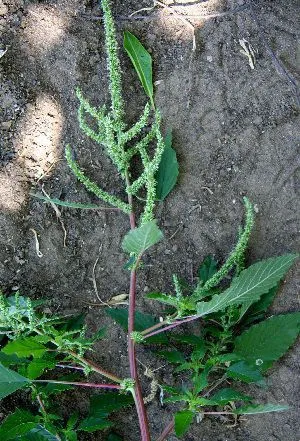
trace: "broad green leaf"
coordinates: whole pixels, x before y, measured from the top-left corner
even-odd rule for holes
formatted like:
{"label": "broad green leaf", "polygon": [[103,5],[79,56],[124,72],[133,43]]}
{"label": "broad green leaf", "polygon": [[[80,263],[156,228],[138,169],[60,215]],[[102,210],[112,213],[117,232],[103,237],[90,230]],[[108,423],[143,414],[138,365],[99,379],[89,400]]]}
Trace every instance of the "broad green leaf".
{"label": "broad green leaf", "polygon": [[260,299],[256,302],[250,306],[248,310],[246,310],[246,316],[245,318],[247,323],[252,320],[252,321],[262,314],[265,313],[272,303],[278,291],[279,285],[279,284],[269,290],[266,294],[262,295]]}
{"label": "broad green leaf", "polygon": [[144,47],[140,42],[134,35],[127,31],[125,31],[124,36],[124,47],[128,55],[131,60],[141,82],[146,94],[150,99],[151,103],[154,109],[153,89],[152,72],[152,59],[150,55]]}
{"label": "broad green leaf", "polygon": [[0,362],[3,366],[8,367],[12,366],[13,365],[18,365],[24,363],[29,363],[27,362],[29,361],[24,358],[20,358],[15,354],[8,355],[2,352],[0,352]]}
{"label": "broad green leaf", "polygon": [[[104,311],[126,331],[128,330],[128,309],[114,308],[106,308]],[[136,310],[135,317],[135,330],[140,332],[148,328],[149,328],[158,323],[158,321],[152,316],[148,314],[143,314]],[[147,338],[146,342],[149,343],[162,343],[160,344],[168,343],[168,340],[165,334],[161,333],[162,334],[155,335],[151,337]]]}
{"label": "broad green leaf", "polygon": [[14,413],[9,415],[2,423],[0,427],[0,437],[1,441],[14,440],[18,436],[26,434],[37,425],[40,417],[36,416],[25,410],[17,409]]}
{"label": "broad green leaf", "polygon": [[268,259],[258,262],[241,272],[239,276],[234,279],[230,287],[221,294],[214,295],[210,301],[197,303],[197,315],[202,316],[225,309],[229,306],[241,304],[254,301],[259,299],[261,295],[266,293],[280,281],[294,262],[298,255],[292,254],[282,256]]}
{"label": "broad green leaf", "polygon": [[171,363],[177,364],[178,363],[184,363],[185,361],[185,359],[184,354],[177,350],[172,350],[170,351],[157,351],[156,354],[164,358]]}
{"label": "broad green leaf", "polygon": [[102,411],[111,412],[119,410],[125,407],[130,406],[134,403],[133,399],[131,395],[119,394],[115,392],[109,392],[101,394],[92,396],[90,402],[90,414],[97,415],[97,413]]}
{"label": "broad green leaf", "polygon": [[152,300],[156,300],[161,302],[172,306],[177,307],[179,303],[177,299],[173,296],[167,294],[155,292],[154,292],[146,295],[145,297]]}
{"label": "broad green leaf", "polygon": [[0,293],[1,298],[6,306],[5,311],[5,318],[4,315],[4,310],[0,312],[0,327],[6,326],[5,323],[6,323],[8,318],[13,317],[17,314],[22,317],[28,317],[29,314],[28,309],[27,298],[20,296],[18,291],[15,295],[9,297],[5,297]]}
{"label": "broad green leaf", "polygon": [[63,432],[67,441],[78,441],[78,438],[76,430],[63,430]]}
{"label": "broad green leaf", "polygon": [[192,422],[194,417],[194,413],[192,411],[188,410],[182,410],[184,411],[180,411],[175,414],[175,430],[176,436],[181,437],[187,432]]}
{"label": "broad green leaf", "polygon": [[[43,385],[39,385],[39,391],[46,397],[48,397],[52,395],[57,395],[66,391],[71,390],[75,387],[74,386],[62,384],[53,383],[49,383],[45,386]],[[74,377],[68,378],[67,376],[65,377],[61,377],[60,380],[70,381],[74,380]]]}
{"label": "broad green leaf", "polygon": [[30,380],[7,368],[0,364],[0,399],[1,399],[9,395],[19,389],[30,383]]}
{"label": "broad green leaf", "polygon": [[177,181],[179,170],[178,163],[175,150],[172,147],[172,134],[170,130],[165,138],[165,147],[163,152],[158,170],[156,174],[156,180],[157,184],[156,191],[156,198],[161,201],[164,200],[174,187]]}
{"label": "broad green leaf", "polygon": [[113,424],[107,419],[110,413],[116,411],[133,404],[133,399],[131,395],[124,395],[118,394],[114,392],[109,392],[105,394],[96,395],[91,398],[90,405],[90,410],[89,414],[87,418],[83,420],[79,426],[78,430],[82,430],[87,432],[91,432],[96,430],[100,430],[111,427]]}
{"label": "broad green leaf", "polygon": [[182,394],[183,395],[172,395],[163,399],[163,402],[166,403],[184,402],[186,402],[188,401],[188,397],[186,395]]}
{"label": "broad green leaf", "polygon": [[210,406],[218,404],[211,399],[208,399],[203,397],[199,397],[194,399],[193,400],[193,405],[202,406]]}
{"label": "broad green leaf", "polygon": [[25,435],[19,439],[18,437],[16,441],[60,441],[60,438],[59,438],[54,434],[49,431],[44,427],[40,425],[37,425],[37,426]]}
{"label": "broad green leaf", "polygon": [[255,405],[243,406],[233,411],[233,413],[238,414],[252,414],[267,413],[272,412],[285,411],[289,409],[289,405],[282,405],[269,403],[264,405],[263,404],[259,405]]}
{"label": "broad green leaf", "polygon": [[15,354],[19,357],[27,357],[32,356],[38,358],[42,357],[48,349],[44,345],[38,342],[35,337],[27,337],[25,338],[20,338],[9,342],[2,350],[2,352],[8,355]]}
{"label": "broad green leaf", "polygon": [[241,361],[231,365],[227,370],[226,372],[227,376],[236,380],[239,380],[246,383],[255,383],[263,385],[265,381],[259,370],[254,368],[253,366],[249,366],[248,364],[243,361]]}
{"label": "broad green leaf", "polygon": [[174,369],[174,373],[183,372],[181,371],[187,370],[191,370],[195,369],[195,363],[193,362],[186,362],[181,364]]}
{"label": "broad green leaf", "polygon": [[67,422],[67,426],[66,426],[68,430],[74,429],[75,426],[78,420],[79,416],[78,412],[74,413],[70,416],[70,417]]}
{"label": "broad green leaf", "polygon": [[285,354],[285,353],[294,342],[299,333],[300,317],[300,312],[299,312],[275,316],[268,319],[253,326],[238,337],[236,338],[235,343],[234,353],[246,360],[248,364],[255,365],[264,370],[268,369],[272,364],[275,361]]}
{"label": "broad green leaf", "polygon": [[56,365],[55,354],[47,354],[49,353],[45,354],[43,358],[35,358],[28,364],[26,374],[29,379],[35,379],[42,375],[45,370],[48,369],[53,369]]}
{"label": "broad green leaf", "polygon": [[203,285],[214,275],[217,271],[218,262],[212,257],[214,256],[209,256],[205,257],[198,270],[198,275]]}
{"label": "broad green leaf", "polygon": [[225,363],[235,361],[240,361],[241,359],[241,357],[236,354],[230,353],[226,353],[228,354],[222,354],[215,357],[216,361],[216,362],[221,363]]}
{"label": "broad green leaf", "polygon": [[195,348],[191,354],[191,359],[193,362],[197,361],[201,361],[203,358],[207,350],[207,347],[203,344],[201,347],[199,344],[199,346]]}
{"label": "broad green leaf", "polygon": [[125,236],[122,244],[123,250],[129,253],[133,253],[136,255],[140,255],[144,253],[147,249],[154,245],[162,239],[163,235],[161,231],[158,227],[156,221],[152,221],[132,230]]}
{"label": "broad green leaf", "polygon": [[113,426],[113,423],[107,419],[108,415],[105,411],[101,415],[99,411],[97,418],[95,417],[89,416],[82,421],[81,422],[77,430],[88,432],[90,433],[99,430],[103,430],[109,428]]}
{"label": "broad green leaf", "polygon": [[251,401],[252,399],[251,397],[242,393],[231,388],[223,388],[210,397],[212,401],[213,399],[217,404],[222,406],[230,402],[235,401]]}
{"label": "broad green leaf", "polygon": [[86,204],[73,202],[67,201],[63,201],[59,199],[55,198],[49,198],[40,194],[30,193],[30,195],[36,198],[44,201],[48,203],[52,203],[52,204],[75,209],[90,209],[94,210],[103,208],[101,206],[94,204]]}
{"label": "broad green leaf", "polygon": [[207,377],[208,377],[207,373],[203,372],[201,372],[201,373],[194,376],[193,379],[193,384],[195,393],[198,394],[205,388],[208,386],[208,381]]}
{"label": "broad green leaf", "polygon": [[171,386],[165,385],[162,386],[164,392],[166,392],[171,395],[163,398],[163,402],[177,402],[182,401],[186,402],[187,401],[187,397],[183,390]]}
{"label": "broad green leaf", "polygon": [[82,330],[83,326],[84,326],[86,314],[78,314],[80,315],[72,316],[72,317],[67,319],[63,324],[62,329],[66,331],[73,331],[78,330],[78,331]]}

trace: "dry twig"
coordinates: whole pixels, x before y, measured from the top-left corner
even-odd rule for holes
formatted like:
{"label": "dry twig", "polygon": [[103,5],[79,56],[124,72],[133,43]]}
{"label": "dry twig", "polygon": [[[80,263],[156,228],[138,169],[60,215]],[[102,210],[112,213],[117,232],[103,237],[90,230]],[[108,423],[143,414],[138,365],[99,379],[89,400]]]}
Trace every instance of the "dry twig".
{"label": "dry twig", "polygon": [[60,223],[64,234],[63,246],[66,247],[66,244],[67,232],[64,225],[62,218],[61,212],[56,205],[51,199],[50,197],[44,189],[44,186],[42,186],[42,191],[45,196],[49,199],[49,202],[52,207],[53,208]]}

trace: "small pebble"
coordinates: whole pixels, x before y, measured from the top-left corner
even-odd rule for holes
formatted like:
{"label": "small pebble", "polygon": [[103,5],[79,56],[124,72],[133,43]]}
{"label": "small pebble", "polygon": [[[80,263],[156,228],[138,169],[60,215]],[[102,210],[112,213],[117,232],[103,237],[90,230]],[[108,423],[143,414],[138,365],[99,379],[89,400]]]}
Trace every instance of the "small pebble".
{"label": "small pebble", "polygon": [[6,121],[1,123],[1,128],[4,130],[9,130],[11,128],[12,122],[13,121]]}
{"label": "small pebble", "polygon": [[4,4],[1,1],[0,4],[0,16],[6,15],[8,12],[8,6]]}

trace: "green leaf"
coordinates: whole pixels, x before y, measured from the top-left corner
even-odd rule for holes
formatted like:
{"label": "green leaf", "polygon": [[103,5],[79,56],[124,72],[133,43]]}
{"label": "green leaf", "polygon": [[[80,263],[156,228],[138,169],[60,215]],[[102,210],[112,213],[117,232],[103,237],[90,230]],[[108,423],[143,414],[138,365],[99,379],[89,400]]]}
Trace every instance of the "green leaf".
{"label": "green leaf", "polygon": [[249,366],[248,364],[243,361],[241,361],[231,365],[227,370],[226,373],[228,377],[245,382],[246,383],[255,383],[263,385],[265,381],[259,370],[254,368],[253,366]]}
{"label": "green leaf", "polygon": [[255,405],[243,406],[233,411],[233,413],[240,415],[243,414],[254,414],[265,413],[283,411],[289,410],[289,406],[287,405],[281,405],[269,403],[268,403],[264,405]]}
{"label": "green leaf", "polygon": [[163,235],[161,231],[158,227],[155,220],[150,222],[146,223],[140,227],[134,229],[129,232],[125,237],[122,244],[123,250],[129,253],[133,253],[136,255],[140,255],[144,253],[147,249],[154,245],[162,239]]}
{"label": "green leaf", "polygon": [[124,36],[124,47],[127,53],[131,60],[141,82],[146,94],[150,99],[151,103],[154,109],[153,91],[152,70],[152,59],[150,55],[144,47],[140,42],[134,35],[127,31],[125,31]]}
{"label": "green leaf", "polygon": [[184,411],[180,411],[175,414],[175,430],[176,436],[181,437],[187,432],[191,424],[194,417],[194,413],[192,411],[188,410],[182,410]]}
{"label": "green leaf", "polygon": [[62,329],[66,331],[74,331],[76,330],[81,331],[84,326],[86,314],[80,313],[82,314],[77,315],[67,319],[67,321],[63,324]]}
{"label": "green leaf", "polygon": [[26,374],[29,379],[35,379],[42,375],[45,370],[48,369],[53,369],[56,365],[55,354],[45,354],[43,358],[35,358],[28,364],[27,368],[27,372]]}
{"label": "green leaf", "polygon": [[4,352],[0,352],[0,362],[3,366],[8,367],[12,365],[17,365],[25,363],[29,363],[27,362],[29,361],[24,358],[20,358],[15,354],[8,355],[3,353]]}
{"label": "green leaf", "polygon": [[30,383],[30,380],[7,368],[0,364],[0,399],[1,399],[9,395],[19,389]]}
{"label": "green leaf", "polygon": [[44,427],[40,425],[37,425],[36,427],[29,432],[24,436],[19,439],[18,437],[16,441],[60,441],[60,438],[59,438],[54,434],[49,431]]}
{"label": "green leaf", "polygon": [[199,346],[195,348],[191,354],[191,359],[193,362],[197,362],[202,360],[207,350],[207,347],[203,344],[201,347],[199,344]]}
{"label": "green leaf", "polygon": [[155,292],[154,292],[146,295],[145,297],[152,300],[156,300],[169,305],[176,307],[178,306],[179,302],[175,297],[167,294]]}
{"label": "green leaf", "polygon": [[157,183],[156,192],[156,198],[161,201],[164,200],[174,187],[177,181],[179,170],[178,163],[175,150],[172,147],[172,133],[170,130],[165,137],[165,147],[163,152],[158,170],[155,177]]}
{"label": "green leaf", "polygon": [[221,363],[225,363],[235,361],[239,361],[241,360],[241,356],[240,358],[237,354],[230,353],[226,353],[228,354],[223,354],[219,355],[216,357],[215,358],[216,361],[214,362]]}
{"label": "green leaf", "polygon": [[237,355],[246,360],[248,364],[259,366],[263,370],[267,369],[286,352],[293,343],[299,333],[300,317],[300,312],[299,312],[275,316],[268,319],[253,326],[238,337],[236,338],[234,351]]}
{"label": "green leaf", "polygon": [[266,294],[262,295],[260,299],[256,302],[250,306],[246,313],[246,322],[249,322],[249,319],[253,321],[256,317],[265,312],[269,308],[273,301],[278,291],[279,285],[278,283],[277,285],[269,290]]}
{"label": "green leaf", "polygon": [[209,397],[219,405],[221,406],[225,405],[230,402],[237,401],[251,401],[252,399],[251,397],[242,393],[231,388],[224,388],[216,392],[213,396]]}
{"label": "green leaf", "polygon": [[172,350],[170,351],[157,351],[156,354],[164,358],[171,363],[177,364],[178,363],[184,363],[185,361],[184,354],[177,350]]}
{"label": "green leaf", "polygon": [[0,427],[0,437],[1,441],[5,441],[12,440],[17,436],[23,435],[27,433],[36,426],[38,421],[40,417],[32,415],[29,411],[17,409],[14,413],[9,415],[2,423]]}
{"label": "green leaf", "polygon": [[69,208],[78,209],[93,209],[93,210],[102,208],[101,206],[94,204],[85,204],[67,201],[63,201],[59,199],[55,198],[49,198],[40,194],[30,193],[30,195],[38,199],[45,201],[45,202]]}
{"label": "green leaf", "polygon": [[[114,308],[106,308],[104,311],[126,331],[128,331],[128,309]],[[149,328],[158,323],[158,321],[152,316],[148,314],[143,314],[136,310],[135,317],[135,330],[140,332],[148,328]],[[151,337],[147,338],[146,343],[159,343],[164,344],[169,342],[165,334],[161,333],[162,334],[155,335]]]}
{"label": "green leaf", "polygon": [[197,397],[199,398],[195,398],[192,400],[192,404],[195,406],[209,406],[216,405],[216,404],[212,399],[208,399],[203,397]]}
{"label": "green leaf", "polygon": [[258,262],[241,272],[239,276],[234,279],[230,287],[221,294],[214,295],[210,301],[197,303],[197,315],[202,316],[222,310],[231,305],[244,304],[242,303],[253,302],[259,299],[261,295],[266,293],[280,281],[299,255],[289,254],[282,256],[268,259]]}
{"label": "green leaf", "polygon": [[125,407],[130,406],[134,403],[133,399],[131,395],[119,394],[115,392],[109,392],[101,394],[92,396],[90,402],[90,410],[94,416],[98,412],[105,411],[110,412],[119,410]]}
{"label": "green leaf", "polygon": [[[66,391],[71,390],[75,387],[70,385],[52,383],[48,383],[46,386],[42,385],[39,385],[39,391],[44,395],[42,396],[48,397],[52,395],[57,395]],[[71,381],[75,379],[73,377],[69,378],[67,376],[64,377],[60,378],[60,380]]]}
{"label": "green leaf", "polygon": [[27,337],[25,338],[20,338],[9,342],[2,350],[2,352],[8,355],[15,354],[19,357],[27,357],[32,356],[37,358],[41,358],[45,353],[47,349],[44,345],[40,343],[33,337]]}
{"label": "green leaf", "polygon": [[103,430],[109,428],[113,426],[113,423],[107,419],[108,414],[106,412],[102,412],[102,415],[99,411],[98,413],[98,417],[92,417],[90,416],[84,419],[80,424],[77,430],[85,431],[90,433],[99,430]]}
{"label": "green leaf", "polygon": [[88,417],[82,421],[78,429],[83,431],[90,432],[97,430],[102,430],[110,427],[113,425],[107,418],[111,412],[116,411],[133,404],[133,399],[131,395],[124,395],[118,394],[114,392],[109,392],[105,394],[96,395],[91,398],[90,405],[90,411]]}
{"label": "green leaf", "polygon": [[67,426],[66,426],[68,430],[74,429],[75,426],[77,422],[79,417],[78,412],[74,413],[70,416],[70,417],[67,422]]}
{"label": "green leaf", "polygon": [[205,388],[208,386],[208,381],[207,376],[208,376],[205,372],[201,372],[201,373],[194,376],[193,379],[193,384],[195,393],[198,394]]}
{"label": "green leaf", "polygon": [[174,370],[175,373],[181,372],[185,370],[194,370],[195,368],[195,363],[191,362],[185,362],[176,367]]}
{"label": "green leaf", "polygon": [[214,256],[209,256],[205,257],[198,270],[198,274],[203,286],[217,271],[218,262],[212,257]]}

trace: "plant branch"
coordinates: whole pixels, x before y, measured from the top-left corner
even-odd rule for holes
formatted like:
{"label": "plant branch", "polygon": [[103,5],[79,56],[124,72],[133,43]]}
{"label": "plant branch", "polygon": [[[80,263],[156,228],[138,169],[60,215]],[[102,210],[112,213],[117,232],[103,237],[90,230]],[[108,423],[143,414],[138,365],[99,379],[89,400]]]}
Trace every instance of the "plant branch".
{"label": "plant branch", "polygon": [[122,379],[107,371],[99,367],[97,364],[90,360],[80,356],[74,352],[72,351],[66,351],[66,353],[70,355],[94,371],[117,383],[121,383]]}
{"label": "plant branch", "polygon": [[158,324],[157,324],[156,328],[161,328],[149,333],[147,329],[142,332],[142,333],[146,339],[147,338],[156,335],[174,328],[181,325],[182,324],[190,322],[197,319],[201,317],[202,316],[196,315],[192,316],[189,316],[181,320],[176,321],[161,329],[162,326],[168,322],[165,321]]}
{"label": "plant branch", "polygon": [[168,425],[165,428],[157,440],[158,441],[164,441],[167,437],[174,429],[174,424],[175,426],[174,419],[172,419]]}
{"label": "plant branch", "polygon": [[[122,383],[122,379],[98,366],[97,364],[92,361],[85,358],[79,355],[75,352],[70,350],[66,350],[60,349],[58,344],[55,340],[51,340],[49,341],[57,347],[57,352],[65,353],[80,362],[85,366],[90,368],[92,371],[96,372],[109,379],[117,383]],[[45,335],[39,329],[35,328],[32,330],[39,335]]]}
{"label": "plant branch", "polygon": [[121,387],[120,385],[112,384],[101,384],[97,383],[81,382],[58,381],[55,380],[33,380],[34,383],[44,383],[69,385],[73,386],[77,386],[95,388],[117,389],[120,391]]}

